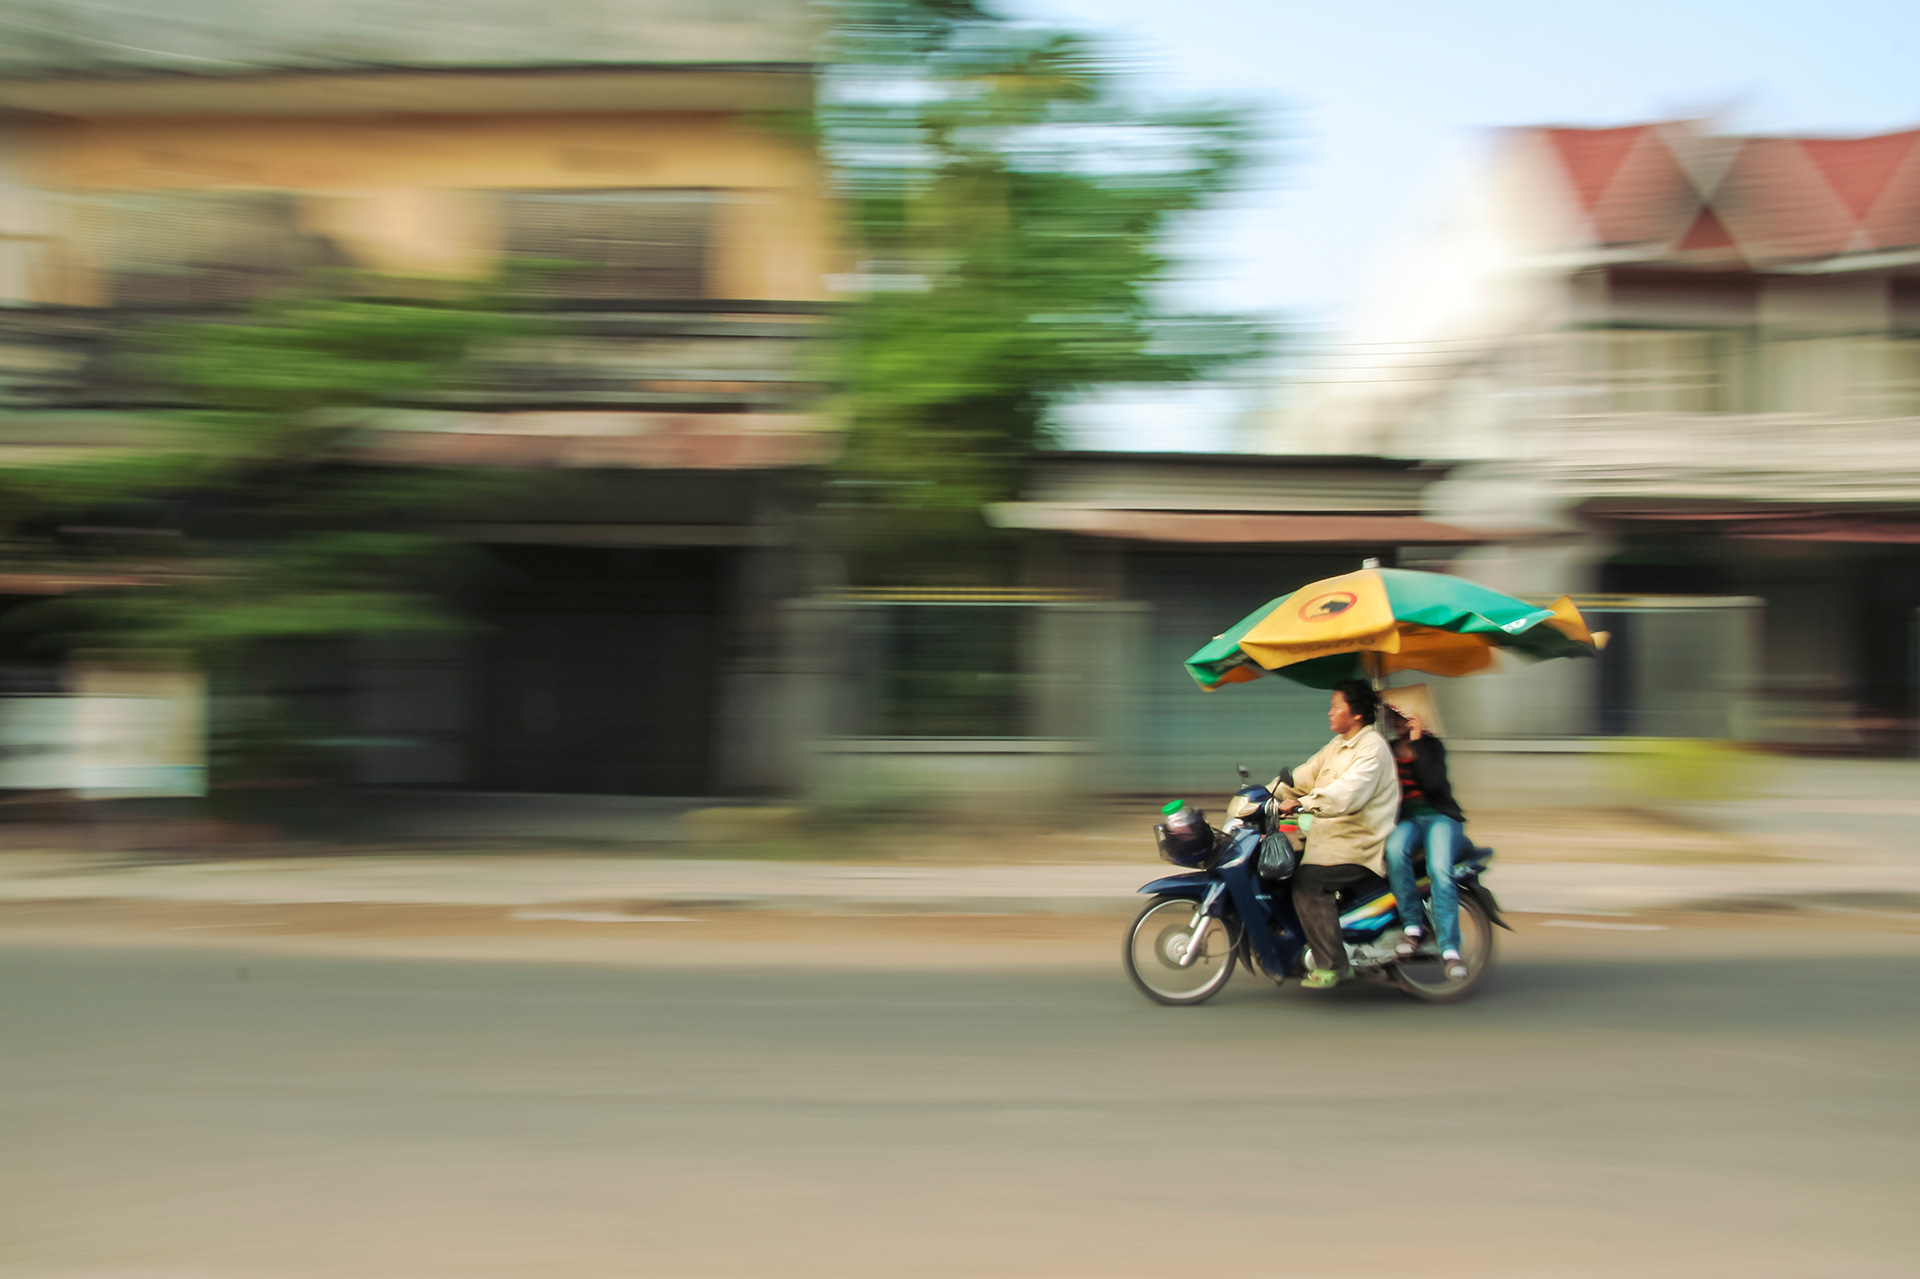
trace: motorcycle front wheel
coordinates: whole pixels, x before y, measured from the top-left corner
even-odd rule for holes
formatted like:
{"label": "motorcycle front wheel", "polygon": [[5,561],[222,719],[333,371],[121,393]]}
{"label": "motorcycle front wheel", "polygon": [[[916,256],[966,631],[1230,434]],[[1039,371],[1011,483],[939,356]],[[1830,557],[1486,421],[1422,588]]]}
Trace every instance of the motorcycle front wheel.
{"label": "motorcycle front wheel", "polygon": [[1198,931],[1198,956],[1184,967],[1180,960],[1195,946],[1193,918],[1197,903],[1190,899],[1160,896],[1149,901],[1123,939],[1123,961],[1132,982],[1148,998],[1164,1005],[1183,1006],[1200,1004],[1222,990],[1232,973],[1238,930],[1219,918],[1204,919]]}
{"label": "motorcycle front wheel", "polygon": [[1493,925],[1480,902],[1464,892],[1460,898],[1458,915],[1461,938],[1461,954],[1470,974],[1463,980],[1449,979],[1437,952],[1397,963],[1393,968],[1393,980],[1403,991],[1426,1002],[1453,1003],[1466,999],[1482,985],[1490,973],[1495,957]]}

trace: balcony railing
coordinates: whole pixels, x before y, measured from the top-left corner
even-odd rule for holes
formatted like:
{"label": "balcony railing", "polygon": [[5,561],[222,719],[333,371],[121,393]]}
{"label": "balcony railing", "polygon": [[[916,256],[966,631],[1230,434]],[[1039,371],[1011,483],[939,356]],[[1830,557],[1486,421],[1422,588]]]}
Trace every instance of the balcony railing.
{"label": "balcony railing", "polygon": [[1512,459],[1545,465],[1588,491],[1793,500],[1834,496],[1854,501],[1920,501],[1920,417],[1843,419],[1813,414],[1668,414],[1571,415],[1535,420],[1510,433]]}
{"label": "balcony railing", "polygon": [[[590,309],[548,307],[521,313],[519,331],[475,352],[460,386],[429,398],[427,406],[472,409],[664,409],[736,412],[791,410],[820,395],[827,377],[823,341],[832,330],[826,307],[810,304],[702,300],[697,303],[597,303]],[[117,309],[35,308],[0,311],[0,407],[22,410],[163,407],[173,402],[165,388],[142,380],[126,354],[155,316]]]}

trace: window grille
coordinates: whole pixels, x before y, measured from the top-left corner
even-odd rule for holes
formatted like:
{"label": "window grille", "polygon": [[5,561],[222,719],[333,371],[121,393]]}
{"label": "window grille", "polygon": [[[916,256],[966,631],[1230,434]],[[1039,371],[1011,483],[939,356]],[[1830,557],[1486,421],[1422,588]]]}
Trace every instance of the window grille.
{"label": "window grille", "polygon": [[914,602],[862,604],[855,609],[846,647],[840,655],[850,696],[840,710],[840,734],[861,737],[943,738],[1017,738],[1032,734],[1030,651],[1037,608],[1019,604]]}
{"label": "window grille", "polygon": [[295,196],[284,192],[134,192],[90,200],[86,210],[103,282],[103,300],[110,305],[130,308],[220,306],[247,302],[287,287],[298,273],[327,259],[323,241],[299,228]]}
{"label": "window grille", "polygon": [[596,191],[588,192],[514,192],[500,196],[507,257],[540,265],[523,290],[530,295],[578,299],[695,299],[707,296],[713,199],[704,193],[679,191]]}
{"label": "window grille", "polygon": [[1897,336],[1883,339],[1856,340],[1853,410],[1865,416],[1888,417],[1920,417],[1920,338]]}

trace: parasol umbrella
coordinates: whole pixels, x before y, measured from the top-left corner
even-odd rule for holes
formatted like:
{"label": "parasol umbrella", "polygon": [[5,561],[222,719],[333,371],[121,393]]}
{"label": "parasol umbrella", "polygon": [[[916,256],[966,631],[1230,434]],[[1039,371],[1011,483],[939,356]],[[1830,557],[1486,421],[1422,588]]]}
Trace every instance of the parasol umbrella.
{"label": "parasol umbrella", "polygon": [[1254,679],[1271,672],[1312,687],[1329,688],[1344,678],[1380,678],[1397,671],[1418,671],[1441,676],[1467,675],[1491,667],[1495,647],[1529,658],[1592,657],[1605,645],[1606,633],[1593,633],[1566,596],[1547,609],[1446,574],[1369,567],[1312,583],[1263,606],[1195,653],[1184,665],[1205,690]]}

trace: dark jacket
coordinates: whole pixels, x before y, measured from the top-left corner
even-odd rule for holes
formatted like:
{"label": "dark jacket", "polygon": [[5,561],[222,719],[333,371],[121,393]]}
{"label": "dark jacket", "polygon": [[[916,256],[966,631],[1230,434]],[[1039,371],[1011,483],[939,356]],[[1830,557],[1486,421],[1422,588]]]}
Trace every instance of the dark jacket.
{"label": "dark jacket", "polygon": [[[1432,734],[1423,734],[1420,738],[1409,742],[1412,756],[1409,766],[1414,780],[1420,788],[1426,803],[1434,812],[1464,823],[1465,818],[1453,795],[1448,777],[1444,744]],[[1400,815],[1403,820],[1407,815],[1403,801]]]}

